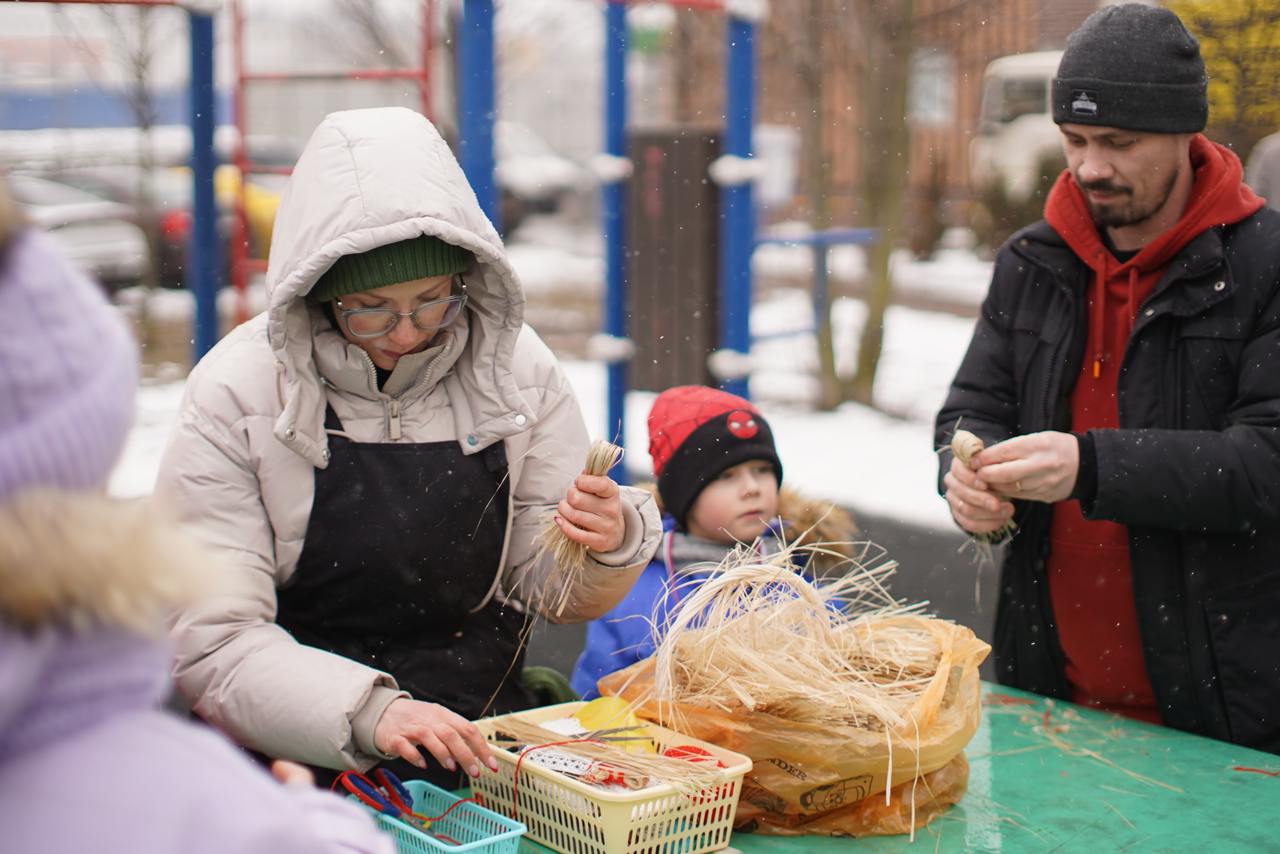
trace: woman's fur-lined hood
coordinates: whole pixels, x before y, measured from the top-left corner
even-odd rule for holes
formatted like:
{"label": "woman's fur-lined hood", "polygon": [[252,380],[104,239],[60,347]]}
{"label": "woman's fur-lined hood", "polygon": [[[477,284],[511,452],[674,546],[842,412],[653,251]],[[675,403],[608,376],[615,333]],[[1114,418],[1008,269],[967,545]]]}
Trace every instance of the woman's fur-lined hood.
{"label": "woman's fur-lined hood", "polygon": [[21,631],[33,631],[53,625],[84,631],[97,626],[125,629],[143,635],[162,635],[165,620],[172,611],[213,593],[217,574],[208,555],[160,515],[149,501],[118,501],[100,495],[37,490],[18,495],[0,507],[0,620]]}

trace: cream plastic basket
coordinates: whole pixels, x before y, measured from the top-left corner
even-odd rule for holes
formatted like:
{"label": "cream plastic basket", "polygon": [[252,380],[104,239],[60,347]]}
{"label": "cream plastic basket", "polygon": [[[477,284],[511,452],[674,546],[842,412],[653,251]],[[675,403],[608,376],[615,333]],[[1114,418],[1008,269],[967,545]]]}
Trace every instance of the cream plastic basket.
{"label": "cream plastic basket", "polygon": [[[515,774],[518,755],[496,746],[492,752],[500,765],[497,773],[484,772],[472,782],[472,789],[482,794],[485,806],[527,825],[527,837],[566,854],[693,854],[721,849],[729,843],[743,778],[753,765],[748,757],[651,723],[644,733],[653,739],[659,751],[682,744],[703,748],[725,764],[723,782],[693,795],[683,795],[668,783],[633,792],[609,792],[527,761],[520,764],[518,783]],[[535,724],[571,716],[584,702],[571,702],[488,719],[500,730],[502,720],[517,717]]]}

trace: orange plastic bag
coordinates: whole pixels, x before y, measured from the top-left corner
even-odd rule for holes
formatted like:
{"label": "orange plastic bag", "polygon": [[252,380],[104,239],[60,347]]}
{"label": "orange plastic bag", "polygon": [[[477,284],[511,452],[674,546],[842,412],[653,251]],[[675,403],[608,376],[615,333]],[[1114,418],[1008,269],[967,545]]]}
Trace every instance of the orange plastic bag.
{"label": "orange plastic bag", "polygon": [[744,785],[735,819],[735,830],[780,836],[823,835],[856,837],[907,834],[924,827],[960,800],[967,788],[969,766],[962,752],[936,771],[898,785],[892,789],[887,803],[883,792],[812,815],[794,814],[779,810],[775,795]]}
{"label": "orange plastic bag", "polygon": [[990,649],[967,628],[931,618],[902,616],[937,637],[941,654],[936,674],[911,709],[908,725],[890,733],[859,728],[803,724],[755,711],[726,711],[657,701],[652,697],[653,663],[651,658],[599,680],[601,694],[619,696],[635,704],[637,714],[673,729],[751,757],[755,765],[746,777],[737,823],[754,822],[763,832],[773,832],[822,833],[868,835],[908,832],[911,828],[900,820],[904,803],[891,792],[889,811],[875,810],[873,800],[885,806],[884,789],[928,781],[927,798],[916,789],[917,827],[961,796],[967,780],[967,765],[960,754],[976,730],[981,714],[978,667]]}

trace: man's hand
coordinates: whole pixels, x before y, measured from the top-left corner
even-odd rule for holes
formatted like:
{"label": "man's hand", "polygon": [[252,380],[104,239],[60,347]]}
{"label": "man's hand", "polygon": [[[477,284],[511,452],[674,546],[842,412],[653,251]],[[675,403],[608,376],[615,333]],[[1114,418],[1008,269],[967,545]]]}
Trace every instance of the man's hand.
{"label": "man's hand", "polygon": [[599,553],[612,552],[622,546],[625,532],[619,488],[609,477],[580,474],[569,489],[564,500],[558,504],[555,522],[566,537]]}
{"label": "man's hand", "polygon": [[418,768],[426,768],[426,763],[417,746],[422,746],[444,767],[451,772],[462,766],[471,777],[479,777],[481,761],[495,772],[498,767],[483,736],[474,724],[440,705],[402,698],[390,702],[375,727],[374,744],[383,754],[397,754]]}
{"label": "man's hand", "polygon": [[1079,444],[1075,436],[1068,433],[1046,431],[1012,438],[987,448],[975,457],[977,475],[992,491],[1007,498],[1052,503],[1068,499],[1075,485],[1079,466]]}
{"label": "man's hand", "polygon": [[971,534],[978,535],[999,531],[1012,517],[1015,508],[1010,502],[1002,500],[991,492],[988,486],[974,471],[967,467],[957,458],[953,457],[950,469],[944,477],[944,483],[947,488],[945,495],[954,520],[962,529]]}

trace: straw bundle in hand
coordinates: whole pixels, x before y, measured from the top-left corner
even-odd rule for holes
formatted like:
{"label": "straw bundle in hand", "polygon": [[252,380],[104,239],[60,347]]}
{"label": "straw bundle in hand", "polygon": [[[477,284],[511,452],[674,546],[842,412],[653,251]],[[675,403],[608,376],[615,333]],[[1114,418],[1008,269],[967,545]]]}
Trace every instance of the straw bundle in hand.
{"label": "straw bundle in hand", "polygon": [[[1016,531],[1017,525],[1011,520],[995,531],[979,534],[970,534],[968,542],[975,550],[979,560],[984,563],[991,563],[993,559],[992,545],[1004,542]],[[984,443],[981,438],[966,430],[958,429],[953,434],[951,449],[955,457],[967,467],[971,460],[984,449]]]}
{"label": "straw bundle in hand", "polygon": [[[546,519],[538,536],[539,555],[550,551],[555,568],[548,575],[540,597],[543,603],[543,612],[547,613],[546,603],[555,596],[552,609],[556,617],[561,616],[568,602],[570,594],[587,565],[587,547],[568,538],[556,524],[553,515]],[[590,447],[584,469],[585,474],[604,477],[623,458],[624,449],[603,440],[597,440]]]}

